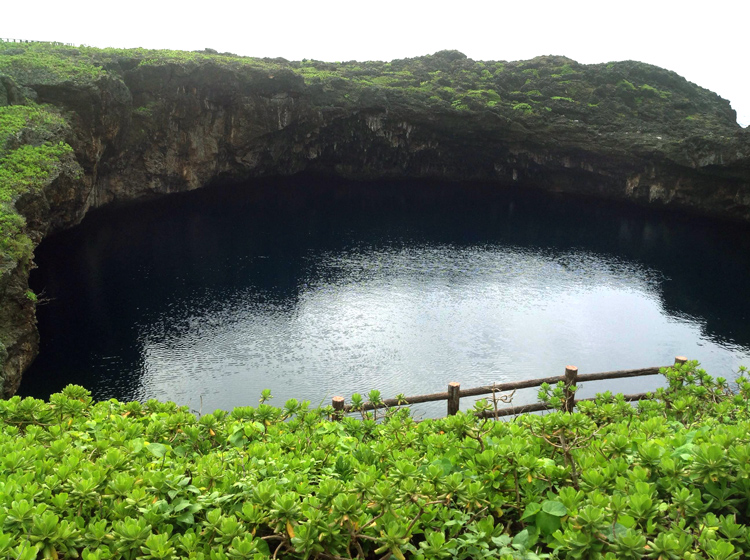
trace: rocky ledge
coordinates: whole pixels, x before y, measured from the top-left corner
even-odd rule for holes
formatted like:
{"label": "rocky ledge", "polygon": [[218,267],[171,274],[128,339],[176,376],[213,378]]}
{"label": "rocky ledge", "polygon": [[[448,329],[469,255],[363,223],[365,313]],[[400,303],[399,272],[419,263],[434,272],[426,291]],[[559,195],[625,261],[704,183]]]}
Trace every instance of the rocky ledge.
{"label": "rocky ledge", "polygon": [[737,220],[750,220],[750,132],[739,127],[729,102],[665,69],[630,61],[586,66],[556,55],[515,62],[473,61],[455,50],[393,62],[337,63],[246,58],[219,53],[73,48],[43,43],[0,43],[0,164],[11,173],[0,172],[0,310],[0,358],[3,396],[13,395],[39,347],[34,315],[35,297],[27,288],[33,248],[46,234],[78,224],[89,209],[116,202],[195,189],[216,180],[241,181],[256,177],[309,173],[358,179],[409,178],[491,182],[661,205]]}

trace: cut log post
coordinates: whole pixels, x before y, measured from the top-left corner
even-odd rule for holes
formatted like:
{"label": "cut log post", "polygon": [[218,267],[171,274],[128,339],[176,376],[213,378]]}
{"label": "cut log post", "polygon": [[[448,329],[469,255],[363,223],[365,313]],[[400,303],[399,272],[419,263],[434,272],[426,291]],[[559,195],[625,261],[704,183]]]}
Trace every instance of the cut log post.
{"label": "cut log post", "polygon": [[675,357],[675,365],[679,365],[683,364],[687,362],[687,358],[683,356],[679,356]]}
{"label": "cut log post", "polygon": [[455,415],[459,411],[460,403],[460,383],[456,382],[450,382],[448,385],[447,414],[449,416]]}
{"label": "cut log post", "polygon": [[566,366],[565,371],[565,401],[562,408],[567,412],[573,412],[575,404],[575,393],[571,390],[571,386],[575,385],[578,373],[578,368],[575,366]]}
{"label": "cut log post", "polygon": [[334,411],[333,416],[333,420],[337,421],[341,419],[344,414],[345,398],[340,396],[334,396],[332,399],[332,404]]}

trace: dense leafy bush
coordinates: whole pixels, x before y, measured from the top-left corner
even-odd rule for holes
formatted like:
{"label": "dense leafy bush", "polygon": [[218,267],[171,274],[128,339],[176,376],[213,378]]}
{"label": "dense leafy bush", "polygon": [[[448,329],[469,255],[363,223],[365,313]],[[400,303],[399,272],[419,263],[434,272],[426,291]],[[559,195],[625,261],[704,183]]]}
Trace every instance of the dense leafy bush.
{"label": "dense leafy bush", "polygon": [[670,386],[636,408],[609,393],[579,405],[580,412],[522,416],[510,422],[479,421],[471,413],[417,423],[403,409],[378,423],[369,418],[329,421],[330,409],[312,409],[293,400],[280,409],[262,404],[196,417],[174,403],[109,401],[93,404],[87,390],[72,385],[46,402],[29,398],[0,401],[0,558],[74,557],[97,558],[369,558],[586,558],[737,559],[750,553],[747,523],[750,503],[750,383],[742,372],[734,394],[723,379],[714,380],[691,363],[666,371]]}
{"label": "dense leafy bush", "polygon": [[26,83],[47,84],[61,82],[85,83],[103,76],[105,72],[86,57],[82,57],[79,50],[57,44],[34,42],[20,44],[16,43],[6,43],[0,42],[0,60],[0,72],[14,76],[18,81]]}

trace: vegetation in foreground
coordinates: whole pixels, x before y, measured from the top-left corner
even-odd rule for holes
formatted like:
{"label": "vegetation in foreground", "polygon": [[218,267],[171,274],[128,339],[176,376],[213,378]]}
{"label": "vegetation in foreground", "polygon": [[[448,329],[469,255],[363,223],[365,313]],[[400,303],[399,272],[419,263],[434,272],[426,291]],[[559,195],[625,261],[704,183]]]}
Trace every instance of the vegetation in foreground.
{"label": "vegetation in foreground", "polygon": [[[609,393],[579,404],[579,412],[521,416],[510,422],[479,421],[472,413],[416,423],[404,408],[377,422],[371,418],[330,420],[331,408],[312,409],[293,400],[278,409],[265,403],[197,417],[173,403],[93,402],[85,389],[72,385],[46,402],[29,398],[0,401],[0,558],[169,559],[347,558],[658,559],[734,560],[749,555],[750,461],[750,381],[742,370],[734,392],[723,379],[713,379],[692,362],[664,371],[670,385],[636,408]],[[543,397],[555,401],[555,391],[547,387]]]}

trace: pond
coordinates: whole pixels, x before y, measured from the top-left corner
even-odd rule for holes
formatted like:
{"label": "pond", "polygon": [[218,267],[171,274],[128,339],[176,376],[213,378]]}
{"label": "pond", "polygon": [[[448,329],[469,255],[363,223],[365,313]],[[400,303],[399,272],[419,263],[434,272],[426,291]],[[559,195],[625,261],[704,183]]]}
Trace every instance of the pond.
{"label": "pond", "polygon": [[[257,404],[261,389],[270,388],[278,406],[290,397],[326,405],[333,396],[380,390],[384,397],[445,391],[450,380],[467,387],[561,374],[569,363],[583,373],[671,364],[676,354],[699,360],[711,375],[731,378],[741,364],[750,365],[750,241],[749,227],[609,202],[487,185],[395,182],[357,183],[298,177],[205,188],[195,192],[91,213],[81,226],[49,238],[39,248],[31,286],[46,303],[38,307],[41,353],[24,378],[19,394],[46,398],[69,383],[85,385],[97,399],[171,400],[201,412]],[[586,384],[583,396],[602,390],[638,392],[658,387],[659,377]],[[417,416],[435,416],[444,413],[445,404],[419,406]],[[516,394],[515,405],[535,401],[534,390]]]}

